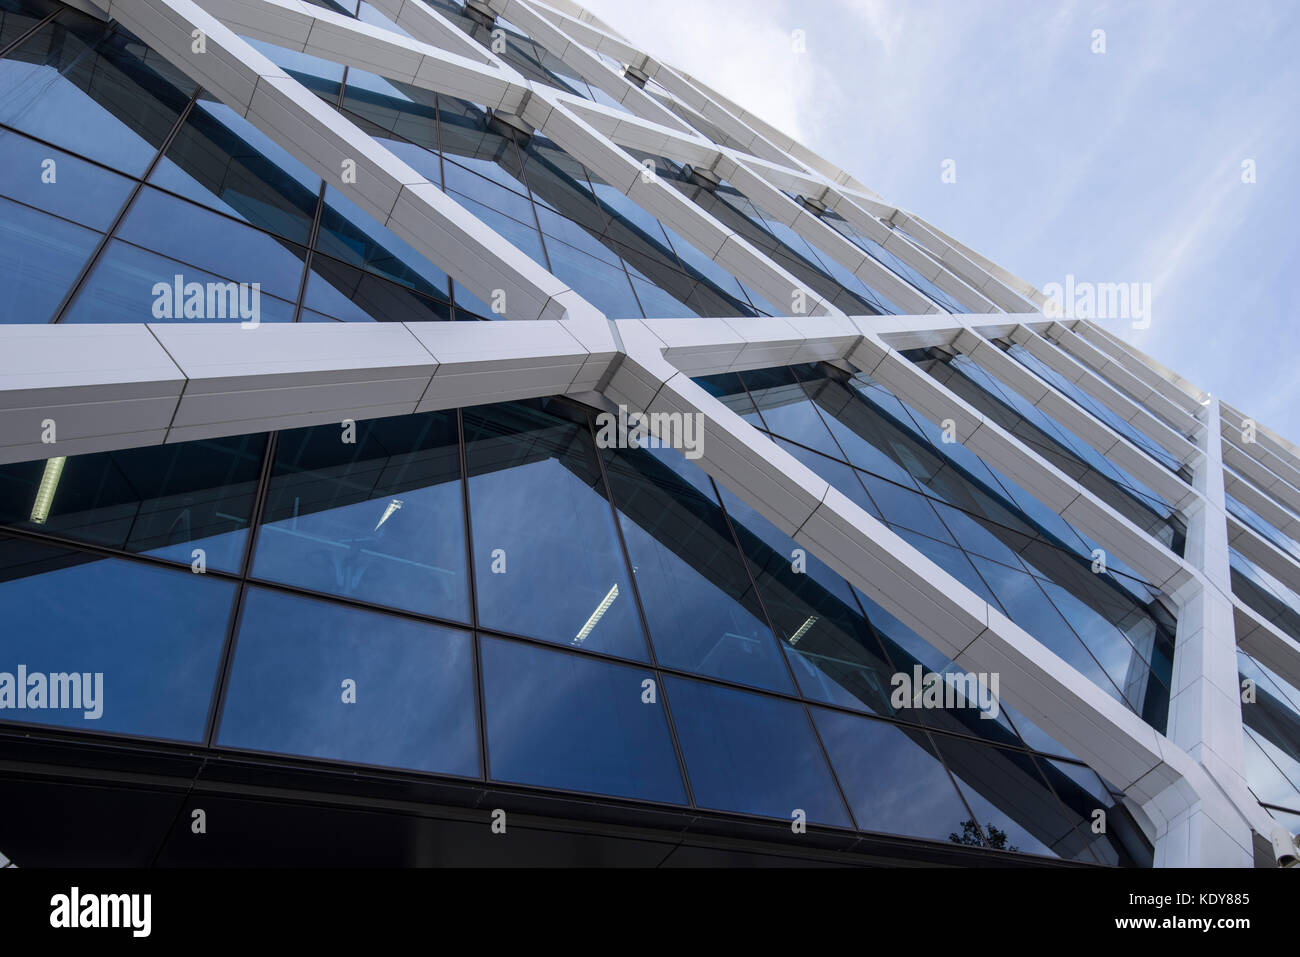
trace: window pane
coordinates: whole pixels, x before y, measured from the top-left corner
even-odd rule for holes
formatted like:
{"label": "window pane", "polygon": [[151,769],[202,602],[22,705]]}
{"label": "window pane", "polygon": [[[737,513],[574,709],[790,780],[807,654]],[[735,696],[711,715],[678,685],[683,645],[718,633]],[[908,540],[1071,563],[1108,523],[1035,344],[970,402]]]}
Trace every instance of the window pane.
{"label": "window pane", "polygon": [[626,273],[620,265],[613,265],[588,255],[561,241],[548,236],[546,243],[553,274],[611,319],[642,317],[642,313]]}
{"label": "window pane", "polygon": [[444,301],[448,299],[448,281],[446,273],[332,187],[327,187],[317,243],[319,249],[339,260]]}
{"label": "window pane", "polygon": [[497,780],[681,804],[686,798],[661,699],[645,703],[643,681],[654,679],[651,671],[486,636],[481,639],[484,692],[491,777]]}
{"label": "window pane", "polygon": [[356,422],[356,443],[344,443],[339,426],[326,425],[281,433],[252,573],[258,577],[460,621],[469,619],[463,503],[456,417],[452,411]]}
{"label": "window pane", "polygon": [[0,50],[15,41],[51,13],[58,11],[62,7],[51,0],[0,0]]}
{"label": "window pane", "polygon": [[705,807],[792,820],[794,810],[803,810],[810,822],[850,827],[850,821],[801,704],[687,679],[665,677],[670,705],[696,802]]}
{"label": "window pane", "polygon": [[253,588],[245,601],[221,722],[220,745],[467,776],[479,775],[479,758],[472,639],[468,633],[307,598]]}
{"label": "window pane", "polygon": [[1117,700],[1123,700],[1120,693],[1041,589],[1033,577],[974,555],[972,561],[995,593],[1007,616],[1036,640],[1057,654]]}
{"label": "window pane", "polygon": [[942,758],[954,775],[983,832],[985,845],[996,849],[1095,861],[1085,849],[1085,840],[1074,827],[1074,822],[1048,787],[1033,758],[1026,753],[936,734],[935,741]]}
{"label": "window pane", "polygon": [[741,377],[758,406],[767,429],[776,434],[835,458],[844,457],[802,386],[788,367],[742,372]]}
{"label": "window pane", "polygon": [[789,677],[721,509],[713,494],[706,496],[661,460],[676,457],[681,468],[699,471],[673,449],[602,451],[657,657],[663,665],[752,685],[789,690]]}
{"label": "window pane", "polygon": [[148,181],[301,244],[308,242],[321,179],[226,104],[201,99],[196,105]]}
{"label": "window pane", "polygon": [[[47,686],[46,708],[17,710],[9,703],[0,712],[3,719],[195,742],[202,741],[227,627],[234,584],[214,577],[158,567],[123,559],[105,559],[59,546],[0,537],[0,640],[0,663],[15,678],[7,693],[15,694],[18,666],[27,672],[27,703],[32,705],[37,675],[80,674],[83,693],[81,707],[54,708],[53,690]],[[96,717],[88,718],[84,691],[97,686]],[[6,680],[0,676],[0,700],[5,700]]]}
{"label": "window pane", "polygon": [[0,286],[0,322],[33,324],[48,322],[98,244],[101,234],[7,200],[0,197],[0,268],[6,279]]}
{"label": "window pane", "polygon": [[74,11],[65,10],[58,19],[44,26],[0,61],[0,121],[32,136],[53,143],[127,173],[141,175],[169,133],[195,87],[159,55],[141,59],[146,49],[130,33]]}
{"label": "window pane", "polygon": [[446,321],[452,317],[449,305],[432,294],[424,295],[407,286],[381,278],[374,273],[354,268],[318,253],[312,256],[306,291],[303,302],[304,308],[339,320],[357,322]]}
{"label": "window pane", "polygon": [[920,729],[903,729],[887,723],[813,707],[814,720],[854,814],[858,829],[946,841],[971,816],[937,755],[928,733]]}
{"label": "window pane", "polygon": [[115,235],[120,238],[237,282],[260,283],[262,293],[293,301],[297,299],[303,266],[302,247],[282,241],[188,202],[171,197],[147,186],[138,197]]}
{"label": "window pane", "polygon": [[[293,303],[261,292],[255,298],[250,288],[227,285],[239,280],[206,272],[119,240],[110,240],[61,321],[69,323],[98,323],[212,321],[241,322],[244,315],[262,322],[292,322],[294,310]],[[181,275],[184,288],[195,282],[203,286],[202,316],[184,316],[186,299],[182,295],[180,315],[176,311],[175,278]],[[165,307],[170,316],[154,316],[155,306]]]}
{"label": "window pane", "polygon": [[646,647],[588,425],[560,417],[556,403],[514,403],[464,410],[476,581],[481,625],[645,661]]}
{"label": "window pane", "polygon": [[100,230],[108,229],[133,187],[135,182],[63,152],[0,128],[0,194],[45,211]]}
{"label": "window pane", "polygon": [[[188,563],[194,562],[193,548],[201,548],[207,568],[239,572],[266,440],[265,435],[256,435],[145,447],[0,466],[0,522]],[[52,482],[52,496],[41,493]]]}

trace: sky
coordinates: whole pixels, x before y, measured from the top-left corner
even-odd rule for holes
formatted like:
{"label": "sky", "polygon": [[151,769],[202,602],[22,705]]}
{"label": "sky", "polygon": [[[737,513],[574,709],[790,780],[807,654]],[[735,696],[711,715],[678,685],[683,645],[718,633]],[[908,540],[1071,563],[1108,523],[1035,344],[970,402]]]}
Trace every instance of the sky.
{"label": "sky", "polygon": [[1135,330],[1129,317],[1098,321],[1182,376],[1300,444],[1300,377],[1295,368],[1299,317],[1285,290],[1300,272],[1300,249],[1295,220],[1300,207],[1300,4],[1293,0],[1128,0],[1119,4],[1073,0],[656,0],[578,0],[616,29],[661,61],[685,70],[800,141],[897,206],[915,213],[1040,289],[1051,283],[1150,283],[1150,328]]}

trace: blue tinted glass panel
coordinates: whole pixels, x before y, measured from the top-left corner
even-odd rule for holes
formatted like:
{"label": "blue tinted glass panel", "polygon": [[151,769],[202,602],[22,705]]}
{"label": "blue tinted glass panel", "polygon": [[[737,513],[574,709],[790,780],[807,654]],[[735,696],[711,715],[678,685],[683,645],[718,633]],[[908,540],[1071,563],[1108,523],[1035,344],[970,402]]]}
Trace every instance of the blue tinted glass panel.
{"label": "blue tinted glass panel", "polygon": [[312,257],[303,302],[304,308],[341,321],[358,322],[446,321],[451,318],[451,310],[443,290],[426,286],[427,294],[406,285],[384,279],[374,273],[355,268],[316,252]]}
{"label": "blue tinted glass panel", "polygon": [[[259,292],[255,297],[253,286],[227,287],[238,280],[212,274],[118,240],[112,240],[105,248],[61,321],[71,323],[96,323],[214,321],[240,322],[244,314],[261,322],[291,322],[294,310],[293,303]],[[203,298],[187,299],[188,293],[183,291],[179,299],[182,315],[175,314],[178,301],[175,289],[178,274],[182,280],[182,290],[189,290],[194,283],[202,285]],[[184,316],[187,301],[194,302],[200,315]]]}
{"label": "blue tinted glass panel", "polygon": [[[292,301],[296,300],[301,280],[304,254],[301,247],[280,240],[195,205],[146,187],[137,198],[115,236],[239,283],[260,283],[261,293]],[[166,282],[171,276],[160,276]]]}
{"label": "blue tinted glass panel", "polygon": [[345,262],[443,300],[448,298],[447,276],[443,270],[427,260],[406,242],[378,223],[358,206],[332,187],[327,187],[317,246],[324,252]]}
{"label": "blue tinted glass panel", "polygon": [[[234,583],[184,570],[165,569],[123,559],[104,559],[58,546],[13,539],[0,539],[0,615],[6,626],[0,633],[0,670],[13,676],[8,693],[15,694],[19,665],[28,673],[27,705],[38,685],[46,685],[45,708],[15,710],[7,703],[0,716],[10,720],[194,742],[202,741],[233,599]],[[82,675],[82,707],[53,707],[48,675],[74,674]],[[68,704],[72,687],[58,680],[60,704]],[[96,701],[87,718],[86,690],[96,689]],[[0,700],[4,700],[6,680],[0,676]]]}
{"label": "blue tinted glass panel", "polygon": [[484,636],[481,641],[488,750],[492,776],[495,780],[680,804],[687,803],[678,763],[673,750],[661,695],[652,704],[645,701],[644,681],[653,679],[653,672],[572,654]]}
{"label": "blue tinted glass panel", "polygon": [[51,0],[0,0],[0,50],[21,37],[47,16],[60,10],[61,6]]}
{"label": "blue tinted glass panel", "polygon": [[149,182],[304,245],[308,242],[321,180],[294,157],[225,104],[200,99],[150,177]]}
{"label": "blue tinted glass panel", "polygon": [[935,750],[928,732],[921,729],[905,729],[883,722],[814,707],[812,714],[837,776],[842,785],[859,829],[945,841],[970,815]]}
{"label": "blue tinted glass panel", "polygon": [[99,233],[53,217],[5,199],[0,199],[0,270],[6,278],[0,286],[0,322],[33,324],[48,322],[100,241]]}
{"label": "blue tinted glass panel", "polygon": [[584,253],[560,240],[548,238],[546,244],[553,274],[611,319],[642,317],[642,312],[627,275],[621,265],[613,265]]}
{"label": "blue tinted glass panel", "polygon": [[[207,568],[239,572],[266,440],[264,434],[120,450],[0,466],[0,522],[191,564],[200,559]],[[52,489],[52,495],[42,495],[41,488]]]}
{"label": "blue tinted glass panel", "polygon": [[134,182],[69,154],[0,128],[0,194],[41,210],[99,230],[108,228],[133,188]]}
{"label": "blue tinted glass panel", "polygon": [[328,425],[281,433],[263,523],[258,539],[253,573],[258,577],[465,622],[469,614],[463,498],[455,413],[439,412],[356,423],[355,443],[344,443],[339,425]]}
{"label": "blue tinted glass panel", "polygon": [[[1034,759],[1026,753],[937,734],[934,740],[945,763],[953,774],[980,827],[985,846],[1000,850],[1095,861],[1085,848],[1085,841],[1075,828],[1075,823],[1046,783]],[[960,843],[967,832],[954,832],[950,839]]]}
{"label": "blue tinted glass panel", "polygon": [[[662,459],[682,456],[673,449],[602,452],[658,661],[667,666],[763,687],[789,689],[788,676],[743,562],[717,500],[684,479]],[[697,471],[696,466],[683,460],[681,468]]]}
{"label": "blue tinted glass panel", "polygon": [[670,705],[696,802],[703,807],[791,820],[796,809],[804,811],[809,822],[842,826],[852,826],[803,707],[793,702],[686,679],[665,677]]}
{"label": "blue tinted glass panel", "polygon": [[320,601],[254,588],[245,600],[221,721],[220,745],[466,776],[478,776],[479,758],[472,639],[469,633]]}
{"label": "blue tinted glass panel", "polygon": [[75,11],[66,13],[40,29],[0,62],[0,122],[126,173],[141,176],[174,125],[195,87],[160,56],[142,57],[146,49],[131,35]]}
{"label": "blue tinted glass panel", "polygon": [[464,411],[475,570],[480,622],[487,627],[640,660],[646,659],[645,641],[587,422],[564,418],[557,403],[508,403]]}

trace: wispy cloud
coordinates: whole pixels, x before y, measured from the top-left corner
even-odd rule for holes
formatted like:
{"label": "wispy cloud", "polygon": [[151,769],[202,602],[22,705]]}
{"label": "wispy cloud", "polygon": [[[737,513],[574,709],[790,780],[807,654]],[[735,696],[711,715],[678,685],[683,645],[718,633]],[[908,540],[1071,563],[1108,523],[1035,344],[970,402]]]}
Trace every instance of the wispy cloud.
{"label": "wispy cloud", "polygon": [[[1293,218],[1300,202],[1300,132],[1293,118],[1300,113],[1300,8],[1291,0],[1262,0],[1229,8],[1212,0],[1153,0],[1145,4],[1031,0],[818,0],[664,0],[653,17],[624,0],[586,0],[587,5],[623,32],[796,137],[888,199],[916,212],[1038,286],[1071,274],[1095,281],[1150,281],[1155,288],[1154,323],[1146,333],[1115,329],[1204,388],[1224,395],[1290,436],[1300,438],[1300,405],[1284,397],[1295,383],[1291,291],[1300,250]],[[1240,160],[1256,158],[1261,180],[1253,187],[1240,184]],[[804,29],[809,53],[791,53],[790,31]],[[940,182],[941,162],[957,161],[957,183]],[[1092,53],[1092,31],[1106,30],[1106,53]],[[1250,338],[1266,336],[1275,348],[1245,349]]]}

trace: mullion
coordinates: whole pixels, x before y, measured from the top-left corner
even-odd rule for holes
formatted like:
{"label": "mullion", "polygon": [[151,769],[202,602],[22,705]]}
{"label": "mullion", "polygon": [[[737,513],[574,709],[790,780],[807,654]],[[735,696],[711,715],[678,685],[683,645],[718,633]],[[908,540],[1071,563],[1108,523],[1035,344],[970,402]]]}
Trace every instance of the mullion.
{"label": "mullion", "polygon": [[619,511],[614,501],[614,491],[609,479],[601,450],[597,441],[593,414],[588,410],[587,423],[592,439],[592,445],[614,524],[620,551],[623,557],[626,573],[647,645],[657,691],[663,698],[665,715],[671,740],[678,763],[688,803],[692,807],[698,807],[690,781],[687,767],[669,704],[667,689],[660,669],[656,651],[654,637],[651,633],[633,564],[621,526]]}
{"label": "mullion", "polygon": [[[327,185],[323,176],[318,192],[317,202],[309,232],[297,298],[294,304],[292,322],[302,322],[302,314],[307,286],[312,272],[312,263],[318,239],[325,203]],[[344,99],[350,66],[344,65],[344,71],[339,83],[339,91],[336,97],[335,109],[340,111]]]}
{"label": "mullion", "polygon": [[464,517],[463,535],[467,558],[467,583],[469,595],[469,616],[472,629],[473,668],[476,698],[478,731],[479,735],[480,777],[485,781],[491,780],[491,771],[486,712],[486,689],[482,664],[481,636],[478,609],[478,597],[469,491],[469,481],[463,410],[457,407],[456,415],[461,484],[462,509]]}
{"label": "mullion", "polygon": [[41,19],[24,32],[19,35],[7,45],[0,49],[0,60],[4,58],[38,31],[57,17],[67,8],[61,6]]}
{"label": "mullion", "polygon": [[101,259],[106,248],[145,186],[145,182],[151,176],[193,110],[202,90],[196,89],[186,106],[181,110],[169,133],[165,136],[155,155],[141,175],[109,227],[103,232],[95,249],[83,265],[81,270],[56,310],[50,324],[60,323],[91,273]]}
{"label": "mullion", "polygon": [[264,458],[250,518],[250,525],[241,562],[240,575],[233,599],[231,613],[224,644],[221,663],[211,701],[205,740],[206,747],[213,748],[223,712],[236,641],[243,614],[244,601],[248,586],[258,535],[264,516],[265,506],[268,499],[278,445],[279,431],[268,434],[264,450]]}
{"label": "mullion", "polygon": [[[214,690],[209,721],[208,741],[212,742],[219,724],[219,717],[228,684],[228,672],[238,625],[237,619],[241,617],[247,588],[252,585],[292,594],[296,594],[404,618],[438,624],[464,631],[465,623],[448,620],[345,598],[272,582],[261,582],[251,577],[252,556],[256,547],[255,536],[263,521],[279,433],[272,433],[268,439],[248,541],[245,546],[245,557],[238,575],[216,572],[212,572],[218,578],[235,581],[240,589],[232,601],[231,621],[227,631],[226,661],[222,671],[222,683],[219,690]],[[805,717],[812,725],[831,773],[850,819],[854,820],[851,807],[845,798],[844,793],[827,755],[809,711],[810,704],[796,693],[792,694],[753,687],[724,679],[703,676],[680,669],[656,666],[652,669],[662,679],[663,674],[690,680],[700,681],[766,697],[794,702],[803,705]],[[42,533],[36,533],[22,529],[6,530],[19,537],[40,540],[56,541],[73,549],[175,568],[186,567],[182,564],[140,555],[131,555],[113,547],[92,546],[79,542],[70,542]],[[509,639],[570,654],[589,655],[615,663],[645,666],[645,662],[635,662],[592,650],[556,649],[553,644],[542,640],[500,631],[479,628],[475,617],[470,627],[476,633],[484,631]],[[896,727],[924,731],[928,736],[937,733],[923,725],[915,724],[887,716],[872,716],[866,720],[884,721]],[[770,617],[753,577],[748,560],[740,553],[757,599],[770,629],[776,634],[770,623]],[[1001,746],[1007,749],[1033,754],[1085,767],[1075,760],[1043,754],[1023,744]],[[834,704],[818,703],[814,706],[863,718],[860,712]],[[967,740],[988,747],[988,742],[976,736],[960,733],[941,732],[953,738]],[[739,552],[739,546],[735,539],[734,525],[722,502],[718,503],[723,512],[735,546]],[[485,707],[480,681],[479,690],[480,713]],[[145,736],[122,736],[128,740],[152,740]],[[472,555],[472,545],[467,522],[467,547]],[[683,761],[674,728],[673,738],[678,750],[679,761]],[[471,606],[471,615],[475,616],[477,612],[477,596]],[[214,743],[209,743],[204,746],[211,750],[224,750]],[[467,481],[467,472],[462,464],[462,484]],[[620,535],[620,543],[624,550],[624,561],[630,561]],[[639,605],[640,597],[633,582],[634,593]],[[483,770],[484,776],[488,774],[489,767],[485,762]],[[465,453],[465,446],[462,438],[461,447],[462,458]],[[486,734],[481,734],[481,740],[486,748]],[[672,727],[670,712],[666,704],[666,712]],[[275,751],[265,754],[279,756]],[[613,509],[612,492],[609,500]],[[788,658],[785,666],[790,669]],[[343,766],[349,762],[337,762]],[[763,816],[757,816],[764,820],[769,819]],[[463,494],[468,495],[467,486]],[[602,481],[604,473],[602,462]]]}
{"label": "mullion", "polygon": [[712,476],[708,476],[716,501],[735,544],[742,564],[749,578],[756,599],[777,645],[777,650],[784,665],[793,690],[793,700],[797,701],[807,723],[817,743],[825,765],[853,829],[860,830],[848,799],[814,721],[807,701],[803,698],[798,680],[786,649],[787,643],[780,633],[758,586],[756,574],[741,545],[734,523]]}

